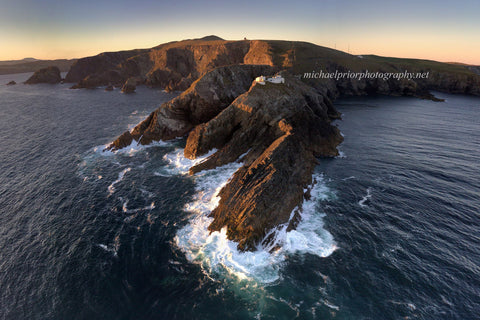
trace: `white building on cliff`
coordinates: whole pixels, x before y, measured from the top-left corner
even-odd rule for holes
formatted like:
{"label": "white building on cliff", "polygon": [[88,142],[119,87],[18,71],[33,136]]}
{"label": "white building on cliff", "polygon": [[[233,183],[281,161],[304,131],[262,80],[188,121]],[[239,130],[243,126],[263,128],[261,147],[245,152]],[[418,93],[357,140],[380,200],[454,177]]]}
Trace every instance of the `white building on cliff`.
{"label": "white building on cliff", "polygon": [[276,84],[285,83],[285,79],[280,75],[276,75],[272,77],[270,77],[268,78],[264,76],[260,76],[255,79],[256,82],[262,85],[265,85],[265,82],[275,83]]}

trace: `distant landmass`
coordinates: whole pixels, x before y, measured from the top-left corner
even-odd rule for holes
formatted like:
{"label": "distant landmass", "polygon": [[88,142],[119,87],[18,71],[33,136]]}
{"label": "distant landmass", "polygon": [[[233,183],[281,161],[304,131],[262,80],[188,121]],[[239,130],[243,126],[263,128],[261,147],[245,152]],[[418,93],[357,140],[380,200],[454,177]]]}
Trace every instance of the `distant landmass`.
{"label": "distant landmass", "polygon": [[59,68],[61,72],[68,72],[73,63],[78,59],[68,59],[46,60],[40,60],[33,58],[25,58],[20,60],[16,60],[0,61],[0,74],[11,74],[20,73],[35,72],[40,69],[45,68],[51,66],[55,66]]}
{"label": "distant landmass", "polygon": [[0,66],[12,65],[25,63],[39,61],[38,59],[32,58],[23,58],[25,59],[16,60],[12,60],[0,61]]}

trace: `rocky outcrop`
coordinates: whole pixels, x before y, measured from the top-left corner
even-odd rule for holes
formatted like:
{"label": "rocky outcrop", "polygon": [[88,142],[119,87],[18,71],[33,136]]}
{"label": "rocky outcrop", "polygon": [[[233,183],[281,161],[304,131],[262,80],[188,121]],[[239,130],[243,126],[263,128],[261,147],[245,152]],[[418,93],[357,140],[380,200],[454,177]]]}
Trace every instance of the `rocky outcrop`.
{"label": "rocky outcrop", "polygon": [[39,70],[34,73],[25,83],[26,84],[31,84],[46,83],[53,84],[60,83],[62,80],[59,68],[55,66],[51,66]]}
{"label": "rocky outcrop", "polygon": [[290,229],[295,228],[299,217],[298,213],[291,219],[292,211],[303,202],[305,188],[312,183],[312,174],[318,158],[338,155],[336,147],[343,139],[338,129],[330,124],[329,109],[325,98],[312,88],[304,84],[300,80],[287,76],[286,84],[253,85],[247,92],[241,95],[229,106],[209,122],[198,125],[188,136],[184,155],[189,158],[196,158],[214,148],[219,150],[201,163],[189,169],[191,174],[235,161],[242,155],[246,154],[243,158],[244,166],[238,170],[219,194],[221,199],[217,208],[212,211],[211,215],[214,219],[209,227],[210,231],[217,231],[226,226],[229,239],[236,241],[240,250],[255,250],[258,244],[269,245],[273,238],[265,238],[268,233],[281,225],[288,224]]}
{"label": "rocky outcrop", "polygon": [[132,77],[133,78],[129,78],[122,87],[121,90],[123,93],[127,93],[127,94],[135,92],[137,84],[140,82],[142,82],[137,79]]}
{"label": "rocky outcrop", "polygon": [[266,237],[267,233],[284,224],[288,224],[290,229],[295,228],[299,218],[298,211],[291,220],[291,212],[303,202],[305,188],[312,183],[312,175],[318,157],[338,155],[336,147],[342,140],[339,130],[330,124],[331,119],[339,116],[330,101],[311,87],[284,71],[287,83],[259,85],[252,81],[257,75],[274,73],[275,67],[258,65],[235,65],[213,69],[191,85],[189,89],[173,100],[164,104],[131,131],[127,131],[114,141],[107,149],[114,150],[130,145],[134,140],[143,145],[155,140],[167,140],[188,134],[185,156],[192,159],[205,154],[215,148],[219,150],[206,160],[190,169],[191,174],[236,161],[243,155],[244,166],[237,171],[230,181],[220,192],[220,204],[211,214],[214,219],[209,228],[213,231],[227,226],[227,237],[238,242],[239,250],[254,250],[259,243],[270,244],[272,238]]}
{"label": "rocky outcrop", "polygon": [[5,85],[16,85],[16,82],[12,80],[12,81],[9,82]]}
{"label": "rocky outcrop", "polygon": [[148,144],[153,141],[168,140],[188,134],[196,125],[209,121],[225,108],[238,96],[248,90],[253,79],[257,76],[274,72],[276,68],[260,65],[235,65],[228,67],[221,67],[211,71],[193,83],[190,88],[174,99],[161,105],[158,109],[151,113],[148,118],[135,127],[131,132],[127,131],[114,141],[107,149],[114,150],[130,145],[134,140],[141,144]]}

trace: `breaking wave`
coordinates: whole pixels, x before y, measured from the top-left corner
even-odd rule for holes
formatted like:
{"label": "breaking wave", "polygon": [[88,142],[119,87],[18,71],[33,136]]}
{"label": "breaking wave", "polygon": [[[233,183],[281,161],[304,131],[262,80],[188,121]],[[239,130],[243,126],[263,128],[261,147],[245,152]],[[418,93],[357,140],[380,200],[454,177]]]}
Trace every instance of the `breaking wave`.
{"label": "breaking wave", "polygon": [[[203,171],[195,175],[196,193],[193,200],[185,206],[185,210],[191,213],[190,221],[182,228],[178,230],[174,240],[175,244],[184,252],[189,261],[199,264],[204,272],[209,276],[215,278],[221,277],[239,281],[246,280],[267,284],[272,283],[280,279],[280,269],[288,255],[299,253],[316,255],[320,257],[327,257],[337,249],[333,237],[324,227],[323,219],[325,215],[319,206],[319,201],[324,200],[330,197],[331,192],[326,185],[322,175],[316,175],[317,182],[311,189],[311,199],[303,203],[302,218],[296,230],[286,232],[287,224],[275,230],[275,243],[281,245],[280,249],[274,251],[269,247],[260,247],[254,252],[241,252],[237,250],[237,243],[228,240],[226,228],[210,233],[207,228],[213,219],[207,216],[219,203],[218,193],[229,180],[236,170],[241,167],[242,163],[231,163],[212,170]],[[195,161],[183,158],[183,150],[177,150],[174,152],[166,155],[164,159],[170,159],[171,170],[176,170],[177,174],[184,174]],[[201,159],[196,161],[203,161],[205,157]]]}

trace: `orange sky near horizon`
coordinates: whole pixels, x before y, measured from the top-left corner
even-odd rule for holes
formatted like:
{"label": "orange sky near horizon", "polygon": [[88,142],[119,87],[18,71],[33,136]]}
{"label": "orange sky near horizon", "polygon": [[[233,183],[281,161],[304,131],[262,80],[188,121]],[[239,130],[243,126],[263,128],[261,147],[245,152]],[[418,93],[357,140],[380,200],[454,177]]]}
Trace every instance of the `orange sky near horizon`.
{"label": "orange sky near horizon", "polygon": [[[440,4],[448,0],[425,1],[420,4],[412,0],[407,0],[403,3],[374,0],[359,2],[343,0],[299,1],[295,4],[279,1],[274,10],[266,4],[257,4],[255,12],[238,3],[209,6],[201,1],[178,1],[184,8],[166,4],[155,8],[146,0],[139,0],[138,7],[131,8],[130,3],[120,0],[113,5],[109,0],[98,1],[86,0],[80,4],[66,0],[42,0],[42,6],[33,0],[0,0],[0,60],[14,60],[30,57],[41,59],[79,58],[104,52],[153,47],[162,43],[214,34],[225,39],[274,39],[306,41],[354,54],[374,54],[383,56],[413,58],[480,65],[480,39],[478,32],[480,25],[475,12],[480,12],[480,1],[464,1],[463,6],[454,6],[448,9]],[[393,17],[382,12],[396,12]],[[411,11],[410,5],[415,5],[415,10]],[[230,17],[231,12],[237,13],[234,17]],[[143,10],[140,3],[145,3]]]}

